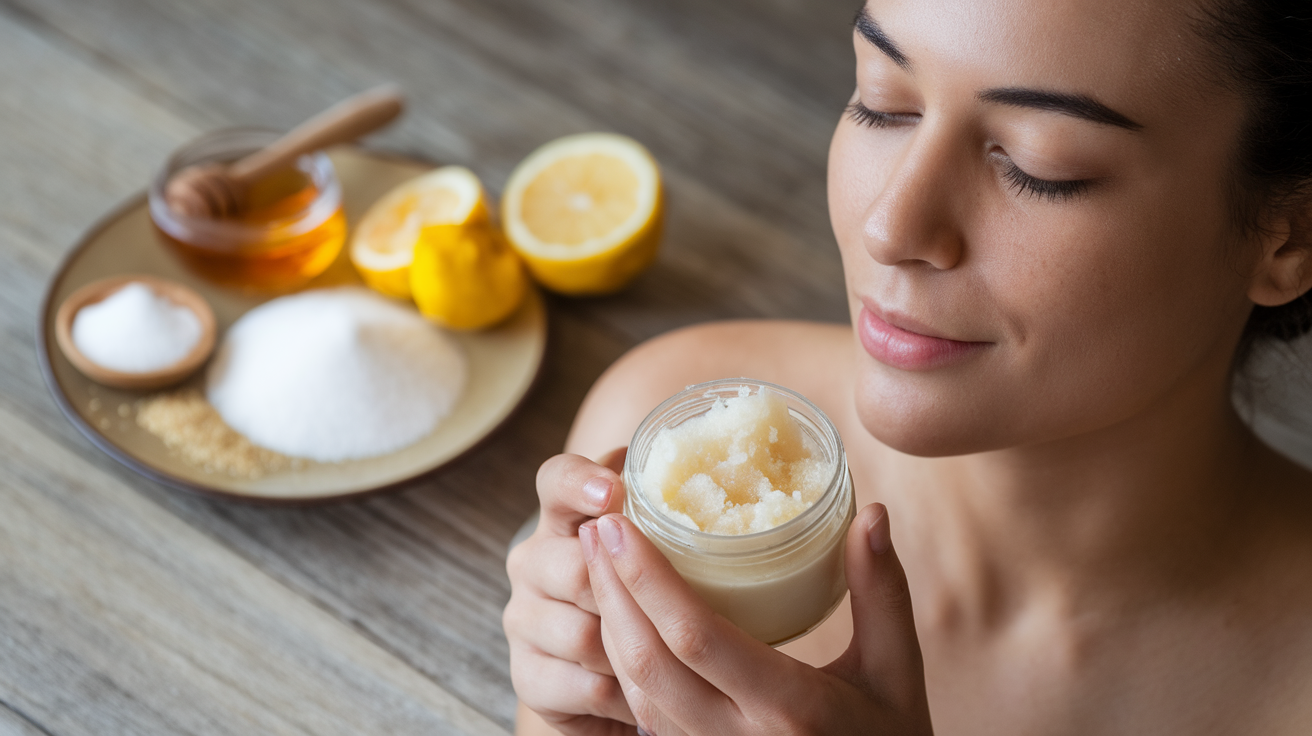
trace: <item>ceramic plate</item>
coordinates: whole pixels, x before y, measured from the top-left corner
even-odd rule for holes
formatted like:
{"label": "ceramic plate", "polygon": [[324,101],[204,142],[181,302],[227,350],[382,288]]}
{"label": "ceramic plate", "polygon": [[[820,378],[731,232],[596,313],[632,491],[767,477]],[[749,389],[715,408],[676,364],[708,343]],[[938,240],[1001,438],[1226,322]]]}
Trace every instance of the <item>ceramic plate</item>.
{"label": "ceramic plate", "polygon": [[[128,273],[155,275],[191,286],[209,301],[214,310],[221,335],[241,314],[273,297],[217,287],[184,270],[152,232],[144,193],[104,219],[75,247],[51,281],[42,311],[38,353],[48,385],[66,416],[99,448],[142,475],[178,488],[255,501],[291,503],[337,499],[385,490],[442,467],[473,447],[503,423],[526,396],[541,366],[546,340],[545,309],[540,295],[534,290],[516,315],[495,330],[455,334],[469,359],[469,386],[453,411],[432,434],[402,450],[375,458],[331,464],[310,463],[298,470],[284,470],[253,480],[204,471],[171,453],[159,439],[136,426],[134,403],[150,393],[110,389],[93,383],[74,368],[55,344],[55,314],[62,301],[84,284],[113,275]],[[394,186],[432,167],[423,163],[355,148],[340,148],[330,153],[344,191],[344,205],[349,224],[357,222],[371,203]],[[361,283],[344,250],[335,264],[305,288]],[[203,370],[182,386],[203,387]]]}

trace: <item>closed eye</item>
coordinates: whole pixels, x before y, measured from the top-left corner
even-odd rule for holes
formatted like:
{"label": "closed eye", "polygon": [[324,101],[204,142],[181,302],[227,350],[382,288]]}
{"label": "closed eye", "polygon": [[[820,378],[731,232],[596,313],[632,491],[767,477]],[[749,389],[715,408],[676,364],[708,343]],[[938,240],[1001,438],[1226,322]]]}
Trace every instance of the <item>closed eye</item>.
{"label": "closed eye", "polygon": [[1055,181],[1042,179],[1027,174],[1008,158],[1003,164],[1002,175],[1008,186],[1020,196],[1036,197],[1053,203],[1070,200],[1086,193],[1091,184],[1090,180]]}
{"label": "closed eye", "polygon": [[884,128],[899,125],[905,125],[914,123],[921,117],[917,114],[899,113],[890,113],[869,109],[860,100],[849,104],[846,109],[846,113],[853,122],[866,127],[875,128]]}
{"label": "closed eye", "polygon": [[[1066,201],[1082,195],[1087,192],[1092,182],[1088,180],[1077,180],[1057,181],[1041,179],[1028,174],[1003,154],[999,156],[1002,160],[1002,175],[1009,188],[1015,191],[1018,196],[1036,197],[1053,203]],[[845,111],[849,118],[859,125],[871,128],[883,128],[913,124],[920,119],[920,115],[912,113],[891,113],[869,109],[860,100],[849,104]]]}

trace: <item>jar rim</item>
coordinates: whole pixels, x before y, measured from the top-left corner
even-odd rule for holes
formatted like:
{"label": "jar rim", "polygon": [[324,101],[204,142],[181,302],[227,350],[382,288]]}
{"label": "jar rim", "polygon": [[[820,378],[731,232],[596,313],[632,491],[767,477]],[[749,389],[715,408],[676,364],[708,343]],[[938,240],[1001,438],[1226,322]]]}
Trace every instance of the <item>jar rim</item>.
{"label": "jar rim", "polygon": [[[677,542],[686,546],[723,545],[730,544],[743,549],[719,554],[756,554],[764,549],[791,542],[824,522],[829,508],[841,501],[842,490],[848,475],[846,456],[841,438],[832,422],[822,410],[803,395],[791,389],[763,380],[741,377],[714,380],[689,386],[664,401],[647,415],[634,433],[634,441],[626,457],[624,475],[626,499],[642,510],[656,532],[667,542]],[[814,414],[814,418],[802,415],[789,405],[789,411],[795,420],[800,416],[819,430],[821,443],[829,443],[834,454],[833,473],[820,497],[807,508],[792,518],[774,527],[750,534],[734,535],[715,534],[683,525],[660,510],[636,481],[641,471],[634,466],[639,459],[645,468],[647,446],[639,447],[639,440],[645,439],[648,446],[657,433],[653,428],[674,407],[691,399],[702,398],[710,399],[709,404],[732,395],[715,395],[714,391],[732,388],[737,391],[745,387],[776,392]],[[779,538],[778,542],[761,547],[771,536]],[[705,411],[687,417],[701,416]]]}
{"label": "jar rim", "polygon": [[340,208],[342,197],[341,187],[331,160],[322,150],[300,156],[293,165],[307,175],[319,194],[303,208],[286,216],[257,225],[234,220],[190,216],[172,209],[165,198],[165,189],[172,176],[187,166],[210,162],[231,162],[266,145],[283,134],[278,130],[253,126],[240,126],[213,130],[196,137],[174,150],[152,180],[148,193],[149,210],[153,223],[171,236],[198,247],[220,250],[206,243],[244,243],[264,240],[272,232],[290,238],[310,232],[327,220]]}

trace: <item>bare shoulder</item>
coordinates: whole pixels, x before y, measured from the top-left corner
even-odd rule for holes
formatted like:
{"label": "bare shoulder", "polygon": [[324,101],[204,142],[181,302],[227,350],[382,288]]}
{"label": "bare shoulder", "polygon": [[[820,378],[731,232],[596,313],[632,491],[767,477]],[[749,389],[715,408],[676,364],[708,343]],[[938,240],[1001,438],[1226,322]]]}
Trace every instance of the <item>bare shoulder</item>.
{"label": "bare shoulder", "polygon": [[1262,713],[1271,719],[1262,732],[1304,734],[1312,720],[1312,472],[1270,450],[1257,477],[1262,487],[1255,495],[1258,500],[1256,512],[1248,523],[1249,548],[1253,550],[1249,564],[1242,566],[1246,582],[1236,596],[1238,605],[1246,609],[1249,625],[1249,649],[1262,663],[1258,673],[1250,673],[1250,679],[1262,689]]}
{"label": "bare shoulder", "polygon": [[748,377],[785,385],[808,396],[828,412],[828,404],[841,405],[851,394],[852,338],[849,326],[808,322],[759,320],[706,323],[669,332],[636,346],[610,367],[591,389],[576,419],[565,449],[593,458],[627,444],[638,424],[660,402],[689,385],[719,378]]}

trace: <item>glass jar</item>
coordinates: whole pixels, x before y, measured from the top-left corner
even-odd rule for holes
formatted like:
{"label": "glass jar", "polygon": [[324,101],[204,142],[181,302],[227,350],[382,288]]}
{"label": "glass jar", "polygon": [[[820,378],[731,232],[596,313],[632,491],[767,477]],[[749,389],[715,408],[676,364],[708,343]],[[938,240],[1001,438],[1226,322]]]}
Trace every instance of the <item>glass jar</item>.
{"label": "glass jar", "polygon": [[[626,492],[624,512],[712,608],[759,640],[776,647],[806,634],[824,621],[842,601],[847,589],[844,573],[844,540],[855,513],[853,489],[842,442],[834,425],[818,407],[796,392],[769,383],[747,379],[724,379],[691,386],[662,403],[639,426],[630,446],[622,474]],[[763,389],[778,393],[787,401],[789,414],[834,470],[821,497],[797,516],[766,531],[740,535],[711,534],[682,525],[659,509],[640,483],[654,440],[661,430],[706,413],[717,401],[739,396],[743,386],[758,394]]]}
{"label": "glass jar", "polygon": [[246,193],[247,206],[237,217],[219,218],[190,216],[170,208],[164,194],[169,179],[186,167],[209,163],[230,163],[266,146],[280,135],[276,132],[249,127],[214,131],[189,142],[174,153],[152,183],[148,196],[152,224],[164,243],[192,271],[212,282],[227,286],[267,291],[285,291],[298,287],[328,269],[343,247],[347,227],[342,208],[342,191],[330,159],[321,152],[301,156],[294,165],[251,184]]}

